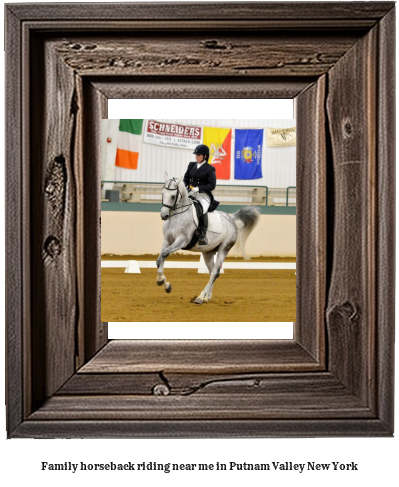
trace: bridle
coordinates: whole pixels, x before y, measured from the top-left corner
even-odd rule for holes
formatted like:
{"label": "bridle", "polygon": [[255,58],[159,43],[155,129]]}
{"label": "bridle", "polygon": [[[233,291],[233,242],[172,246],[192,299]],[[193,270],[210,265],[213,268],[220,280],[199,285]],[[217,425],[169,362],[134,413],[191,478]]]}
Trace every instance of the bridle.
{"label": "bridle", "polygon": [[178,181],[174,178],[171,179],[170,178],[167,184],[168,184],[168,186],[164,185],[163,189],[165,189],[171,191],[175,191],[176,189],[176,198],[173,206],[168,205],[164,204],[163,199],[163,194],[162,197],[162,206],[171,209],[172,212],[174,209],[175,211],[178,200],[180,194],[181,197],[181,193],[178,186],[175,188],[171,188],[169,187],[172,181],[175,182],[177,182]]}
{"label": "bridle", "polygon": [[182,195],[179,189],[178,185],[174,188],[169,187],[172,181],[177,182],[176,178],[171,178],[173,179],[169,179],[168,183],[164,185],[163,189],[165,189],[171,191],[176,191],[176,197],[173,206],[165,204],[164,205],[163,198],[163,194],[162,197],[162,207],[165,207],[170,209],[170,217],[174,216],[188,210],[184,210],[180,212],[172,214],[171,213],[177,209],[188,207],[192,205],[193,204],[191,200],[188,200],[191,202],[187,205],[177,206],[177,205],[179,197],[179,194],[182,199]]}

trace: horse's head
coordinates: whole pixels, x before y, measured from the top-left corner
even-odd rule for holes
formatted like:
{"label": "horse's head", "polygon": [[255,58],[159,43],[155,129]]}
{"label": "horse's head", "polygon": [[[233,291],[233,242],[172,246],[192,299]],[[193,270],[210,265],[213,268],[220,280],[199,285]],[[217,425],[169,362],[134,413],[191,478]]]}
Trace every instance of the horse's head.
{"label": "horse's head", "polygon": [[169,216],[171,210],[175,209],[178,204],[183,199],[187,196],[187,192],[185,187],[182,182],[183,176],[179,179],[173,178],[169,179],[167,173],[165,173],[165,185],[162,191],[162,207],[160,215],[163,220],[168,220]]}

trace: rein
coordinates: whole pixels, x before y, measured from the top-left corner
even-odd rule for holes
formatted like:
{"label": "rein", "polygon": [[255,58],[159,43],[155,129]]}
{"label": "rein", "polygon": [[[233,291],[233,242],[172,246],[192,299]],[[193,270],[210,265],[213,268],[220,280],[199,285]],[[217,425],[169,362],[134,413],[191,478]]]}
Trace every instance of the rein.
{"label": "rein", "polygon": [[[177,213],[170,214],[170,218],[174,216],[185,212],[188,211],[189,208],[188,208],[185,210],[181,211]],[[183,208],[186,207],[191,207],[193,203],[191,201],[190,204],[181,206],[176,208],[177,209]],[[172,209],[170,213],[173,211]]]}
{"label": "rein", "polygon": [[184,212],[188,210],[189,208],[186,209],[177,213],[172,214],[172,212],[178,209],[179,209],[192,206],[192,201],[187,205],[177,206],[179,195],[180,195],[182,199],[182,195],[180,191],[178,186],[175,188],[169,188],[170,184],[172,181],[176,182],[175,178],[168,180],[168,185],[167,187],[165,183],[165,186],[162,188],[171,191],[176,191],[176,198],[173,206],[167,205],[163,203],[163,196],[162,199],[162,206],[170,209],[170,217],[177,215]]}

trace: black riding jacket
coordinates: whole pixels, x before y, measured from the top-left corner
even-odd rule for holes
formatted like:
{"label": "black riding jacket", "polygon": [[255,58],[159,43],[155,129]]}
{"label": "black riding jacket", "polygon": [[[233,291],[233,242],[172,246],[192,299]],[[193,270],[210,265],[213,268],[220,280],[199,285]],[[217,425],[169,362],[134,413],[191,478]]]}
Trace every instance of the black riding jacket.
{"label": "black riding jacket", "polygon": [[216,209],[219,204],[213,197],[212,192],[216,186],[216,175],[215,168],[210,164],[206,162],[201,165],[199,169],[197,167],[197,162],[190,162],[189,164],[183,180],[186,187],[199,187],[199,192],[205,193],[211,197],[211,203],[208,211],[210,212]]}

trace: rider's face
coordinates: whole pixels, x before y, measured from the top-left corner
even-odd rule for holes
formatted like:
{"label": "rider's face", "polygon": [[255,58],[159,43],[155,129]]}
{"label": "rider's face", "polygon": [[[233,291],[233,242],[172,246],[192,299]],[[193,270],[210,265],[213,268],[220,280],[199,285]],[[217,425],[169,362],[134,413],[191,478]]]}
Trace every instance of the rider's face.
{"label": "rider's face", "polygon": [[199,163],[203,162],[204,158],[204,156],[202,155],[197,154],[195,155],[196,159],[196,162]]}

